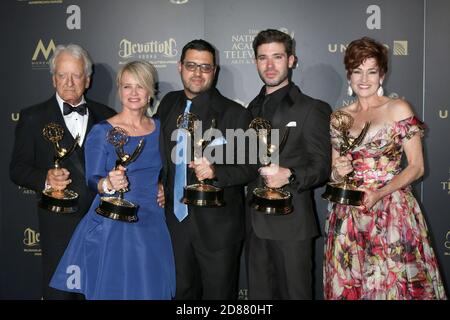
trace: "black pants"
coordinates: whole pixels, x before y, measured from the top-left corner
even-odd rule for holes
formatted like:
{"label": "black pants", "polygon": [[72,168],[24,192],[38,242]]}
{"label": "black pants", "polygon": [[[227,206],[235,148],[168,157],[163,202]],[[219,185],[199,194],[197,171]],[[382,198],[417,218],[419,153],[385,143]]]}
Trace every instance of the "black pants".
{"label": "black pants", "polygon": [[206,248],[198,239],[195,241],[196,236],[191,233],[189,226],[190,221],[188,220],[181,223],[170,223],[169,225],[174,251],[176,271],[176,292],[175,299],[186,300],[197,300],[201,299],[210,300],[236,300],[238,296],[238,283],[241,249],[242,251],[242,242],[237,242],[219,250],[211,250]]}
{"label": "black pants", "polygon": [[248,293],[249,299],[265,300],[272,299],[282,299],[311,300],[313,297],[312,289],[313,247],[313,240],[309,239],[302,241],[269,240],[258,238],[252,230],[248,239],[246,249],[246,257],[249,289]]}

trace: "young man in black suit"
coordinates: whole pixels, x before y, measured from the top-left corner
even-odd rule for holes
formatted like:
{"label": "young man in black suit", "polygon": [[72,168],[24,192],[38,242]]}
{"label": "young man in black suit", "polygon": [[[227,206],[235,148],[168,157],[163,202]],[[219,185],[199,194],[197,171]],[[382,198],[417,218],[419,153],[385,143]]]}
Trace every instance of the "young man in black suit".
{"label": "young man in black suit", "polygon": [[[244,217],[245,213],[244,186],[247,182],[255,178],[257,174],[256,167],[233,163],[217,164],[203,158],[178,169],[172,156],[177,144],[171,138],[173,133],[177,128],[177,117],[187,111],[197,115],[202,124],[203,131],[210,129],[213,119],[224,137],[227,129],[247,129],[252,116],[245,108],[233,101],[224,97],[213,85],[216,74],[215,49],[205,40],[193,40],[184,46],[178,66],[184,90],[169,92],[159,104],[158,112],[161,122],[161,153],[163,158],[164,172],[162,176],[164,181],[166,218],[173,242],[176,268],[176,299],[236,299],[238,292],[238,276],[240,256],[244,234]],[[185,206],[180,203],[182,192],[178,190],[180,183],[175,183],[178,170],[187,170],[186,184],[189,185],[205,179],[212,179],[214,185],[224,189],[225,207],[200,207],[191,205]],[[234,142],[235,150],[237,140],[229,141],[224,138],[221,143],[206,148],[221,148],[224,153],[226,145]],[[177,214],[181,211],[182,215]]]}
{"label": "young man in black suit", "polygon": [[[328,104],[305,95],[290,79],[290,74],[295,62],[292,37],[278,30],[268,29],[259,33],[254,39],[253,46],[258,73],[264,85],[257,97],[251,102],[248,108],[254,117],[261,117],[270,121],[273,129],[280,129],[280,140],[289,126],[289,134],[284,147],[279,154],[279,163],[261,167],[259,171],[267,186],[273,188],[283,188],[292,194],[293,213],[284,215],[268,215],[247,206],[247,222],[249,230],[246,251],[250,299],[312,299],[312,280],[313,238],[320,234],[316,222],[312,190],[327,181],[330,173],[330,159],[331,153],[329,127],[331,109]],[[248,198],[251,203],[252,192],[258,185],[258,179],[248,185]]]}
{"label": "young man in black suit", "polygon": [[[60,291],[49,287],[49,282],[77,224],[88,210],[95,196],[95,190],[89,190],[86,184],[83,143],[92,126],[98,122],[114,115],[115,111],[109,107],[87,99],[83,95],[90,83],[92,70],[92,63],[86,51],[78,45],[58,45],[50,61],[50,71],[56,92],[49,100],[22,110],[15,132],[15,142],[10,165],[10,178],[15,184],[34,190],[39,194],[45,188],[50,188],[62,190],[68,187],[79,195],[77,212],[71,213],[55,213],[44,209],[38,208],[40,240],[42,251],[43,275],[43,299],[78,299],[82,297],[74,294]],[[54,170],[53,145],[43,137],[42,130],[51,121],[60,125],[66,130],[60,146],[67,148],[74,145],[75,137],[80,134],[79,143],[73,153],[62,162],[62,168]]]}

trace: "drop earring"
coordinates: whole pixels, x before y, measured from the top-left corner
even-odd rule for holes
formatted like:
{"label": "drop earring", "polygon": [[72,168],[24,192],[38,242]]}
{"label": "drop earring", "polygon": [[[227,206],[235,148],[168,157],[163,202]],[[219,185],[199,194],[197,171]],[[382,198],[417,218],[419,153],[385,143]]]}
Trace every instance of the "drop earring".
{"label": "drop earring", "polygon": [[347,90],[347,95],[349,96],[353,96],[353,91],[351,86],[349,82]]}
{"label": "drop earring", "polygon": [[382,86],[382,82],[380,80],[380,85],[377,91],[377,95],[380,96],[380,97],[384,95],[384,90]]}

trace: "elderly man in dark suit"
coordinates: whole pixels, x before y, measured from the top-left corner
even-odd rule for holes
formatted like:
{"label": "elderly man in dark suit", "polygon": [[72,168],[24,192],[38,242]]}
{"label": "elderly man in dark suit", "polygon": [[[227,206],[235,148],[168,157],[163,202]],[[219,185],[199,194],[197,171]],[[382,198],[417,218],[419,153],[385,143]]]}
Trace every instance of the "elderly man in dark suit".
{"label": "elderly man in dark suit", "polygon": [[[247,182],[255,178],[257,174],[256,168],[245,164],[229,163],[213,163],[204,158],[186,165],[175,165],[176,160],[171,157],[177,145],[175,141],[171,141],[172,134],[177,128],[177,117],[184,112],[194,113],[202,122],[203,131],[210,128],[214,118],[218,130],[225,136],[227,129],[247,129],[252,115],[242,106],[224,97],[213,86],[216,73],[215,50],[212,45],[203,40],[193,40],[184,46],[178,68],[185,89],[168,93],[159,104],[158,113],[161,120],[161,151],[164,167],[164,180],[166,217],[174,248],[176,271],[176,299],[236,299],[238,292],[238,276],[240,256],[244,234],[244,187]],[[188,170],[184,185],[194,183],[198,180],[212,179],[214,185],[223,188],[225,204],[223,207],[199,207],[180,203],[183,187],[177,180],[183,170]],[[208,148],[225,149],[226,144],[236,143],[237,139],[227,141],[222,137],[221,142],[214,140]]]}
{"label": "elderly man in dark suit", "polygon": [[[88,209],[95,195],[95,190],[88,190],[85,179],[85,171],[83,142],[93,124],[110,117],[116,113],[113,109],[85,98],[84,93],[91,81],[92,63],[86,51],[77,44],[58,45],[50,61],[50,68],[53,82],[56,92],[49,100],[22,110],[15,132],[15,141],[10,168],[10,177],[15,184],[37,191],[39,195],[44,188],[52,188],[58,190],[62,190],[68,187],[79,195],[77,212],[71,213],[57,213],[42,209],[38,209],[43,268],[43,299],[79,299],[77,295],[56,290],[49,287],[49,281],[67,245],[76,226]],[[43,137],[42,130],[50,122],[59,124],[64,128],[65,132],[61,145],[67,147],[74,145],[76,136],[80,135],[80,139],[74,151],[68,158],[64,160],[60,169],[54,169],[53,148],[52,144]]]}
{"label": "elderly man in dark suit", "polygon": [[[312,279],[313,239],[320,234],[317,225],[314,210],[313,189],[327,181],[330,173],[330,161],[331,153],[329,127],[331,109],[329,105],[303,94],[297,86],[290,81],[290,74],[296,59],[293,52],[293,41],[290,36],[277,30],[269,29],[259,33],[254,39],[253,46],[258,73],[264,84],[259,94],[248,106],[254,117],[261,117],[270,121],[272,128],[280,130],[281,138],[289,127],[289,133],[284,149],[280,151],[278,162],[260,168],[260,174],[269,188],[283,188],[292,194],[293,213],[277,215],[264,214],[248,206],[247,214],[249,234],[246,251],[250,299],[312,299]],[[252,199],[252,192],[258,185],[258,179],[248,185],[249,204]]]}

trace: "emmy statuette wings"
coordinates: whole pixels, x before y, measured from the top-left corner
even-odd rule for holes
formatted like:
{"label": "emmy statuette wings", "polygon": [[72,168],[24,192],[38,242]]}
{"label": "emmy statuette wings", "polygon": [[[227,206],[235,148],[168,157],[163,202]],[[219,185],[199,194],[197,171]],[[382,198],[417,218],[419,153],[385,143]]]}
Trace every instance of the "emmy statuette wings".
{"label": "emmy statuette wings", "polygon": [[[183,197],[180,201],[187,205],[192,205],[202,207],[220,207],[225,206],[223,189],[215,186],[209,181],[202,180],[197,183],[185,186],[183,190]],[[191,137],[194,137],[194,132],[199,118],[194,114],[189,112],[190,113],[185,113],[179,116],[177,120],[177,127],[180,129],[186,130]],[[198,147],[193,150],[200,150],[203,152],[206,147],[211,144],[211,136],[208,140],[202,138],[197,141],[194,141],[194,145]],[[212,119],[211,129],[216,129],[216,119]],[[201,154],[194,154],[194,159],[201,158]]]}
{"label": "emmy statuette wings", "polygon": [[[58,190],[50,187],[42,191],[39,206],[54,213],[59,213],[63,214],[76,212],[78,208],[78,194],[70,189]],[[42,133],[44,137],[47,141],[51,142],[54,148],[54,169],[61,169],[62,161],[67,158],[73,153],[79,142],[80,136],[78,134],[73,143],[68,149],[61,146],[60,143],[64,136],[65,131],[63,127],[56,123],[49,123],[44,126]]]}
{"label": "emmy statuette wings", "polygon": [[[137,212],[139,206],[125,199],[124,198],[124,193],[129,192],[129,187],[117,190],[118,196],[101,197],[99,207],[95,210],[98,214],[114,220],[118,220],[131,223],[138,221]],[[142,138],[131,155],[124,152],[123,148],[129,140],[129,136],[126,130],[120,127],[115,127],[110,129],[107,135],[106,140],[115,147],[115,151],[118,157],[115,164],[116,169],[120,166],[126,167],[127,166],[138,158],[143,149],[146,141]]]}
{"label": "emmy statuette wings", "polygon": [[[329,182],[326,187],[325,191],[322,195],[323,198],[332,202],[346,205],[359,206],[363,204],[364,192],[357,189],[352,178],[353,172],[344,177],[343,182]],[[353,150],[362,143],[367,133],[370,126],[370,122],[366,122],[360,133],[356,138],[352,139],[349,136],[349,129],[353,126],[354,120],[352,116],[348,113],[343,111],[335,111],[331,116],[331,125],[340,135],[342,141],[339,152],[340,156],[344,156]]]}
{"label": "emmy statuette wings", "polygon": [[[267,215],[284,215],[292,213],[293,209],[292,202],[292,194],[282,188],[270,188],[265,185],[262,187],[255,188],[252,192],[252,208]],[[249,128],[254,129],[261,143],[261,140],[266,148],[266,152],[262,160],[262,164],[265,166],[270,165],[270,157],[278,150],[280,155],[285,146],[289,135],[290,126],[288,125],[278,146],[271,143],[272,141],[271,133],[272,127],[271,122],[259,116],[251,121]]]}

